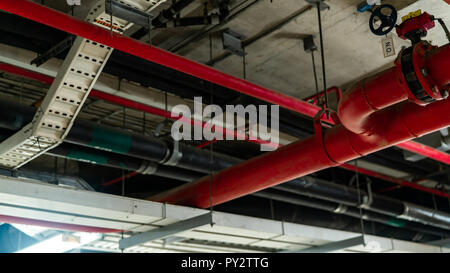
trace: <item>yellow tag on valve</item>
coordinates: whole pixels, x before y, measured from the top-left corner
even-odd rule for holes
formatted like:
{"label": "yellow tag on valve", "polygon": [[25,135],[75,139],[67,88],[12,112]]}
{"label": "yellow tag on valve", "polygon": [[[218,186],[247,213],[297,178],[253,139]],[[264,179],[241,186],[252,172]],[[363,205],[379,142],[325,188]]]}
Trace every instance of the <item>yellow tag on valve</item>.
{"label": "yellow tag on valve", "polygon": [[409,13],[409,14],[402,17],[402,22],[403,22],[409,19],[420,16],[422,13],[420,9],[419,10],[412,12]]}

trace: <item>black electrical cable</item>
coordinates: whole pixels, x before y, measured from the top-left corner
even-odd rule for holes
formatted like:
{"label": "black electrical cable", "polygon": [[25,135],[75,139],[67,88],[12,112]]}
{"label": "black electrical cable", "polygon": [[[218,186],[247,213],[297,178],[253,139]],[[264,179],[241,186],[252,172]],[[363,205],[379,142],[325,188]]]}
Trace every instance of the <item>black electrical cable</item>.
{"label": "black electrical cable", "polygon": [[[364,227],[363,215],[362,210],[362,206],[361,193],[359,180],[358,165],[357,160],[355,160],[355,175],[357,187],[358,197],[358,205],[360,216],[361,232],[364,239],[365,234]],[[363,245],[365,248],[365,240],[363,240]]]}
{"label": "black electrical cable", "polygon": [[[210,172],[209,178],[210,194],[210,222],[211,228],[214,224],[213,219],[213,198],[212,200],[213,191],[212,187],[213,183],[213,165],[214,161],[213,148],[213,140],[210,144],[210,168],[209,172]],[[209,37],[210,41],[209,40],[210,50],[210,60],[212,60],[213,52],[212,36],[210,33]],[[214,86],[210,81],[210,103],[212,106],[213,102],[213,90]],[[211,113],[211,128],[212,130],[213,117]]]}
{"label": "black electrical cable", "polygon": [[243,47],[243,79],[246,80],[246,56],[245,47]]}
{"label": "black electrical cable", "polygon": [[313,71],[315,83],[316,95],[316,104],[320,106],[319,89],[318,85],[318,81],[316,67],[314,54],[314,50],[311,51],[312,61]]}
{"label": "black electrical cable", "polygon": [[[324,50],[323,35],[322,28],[321,15],[320,6],[320,2],[317,3],[318,17],[319,28],[320,40],[321,55],[322,67],[323,80],[324,96],[325,99],[324,108],[328,108],[328,98],[326,82],[326,72],[325,65]],[[327,116],[328,118],[328,114],[327,112]]]}
{"label": "black electrical cable", "polygon": [[450,32],[445,24],[445,22],[441,19],[443,18],[436,18],[444,30],[444,31],[446,34],[447,38],[449,41],[450,43]]}

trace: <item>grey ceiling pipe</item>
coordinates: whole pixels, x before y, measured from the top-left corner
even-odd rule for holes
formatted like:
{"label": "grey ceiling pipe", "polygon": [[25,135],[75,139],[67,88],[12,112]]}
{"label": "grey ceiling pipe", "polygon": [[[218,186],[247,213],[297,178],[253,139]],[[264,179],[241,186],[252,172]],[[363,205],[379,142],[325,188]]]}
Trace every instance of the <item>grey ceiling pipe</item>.
{"label": "grey ceiling pipe", "polygon": [[356,189],[326,181],[309,176],[287,182],[278,186],[274,187],[279,190],[296,194],[303,195],[320,199],[357,207],[361,206],[361,208],[380,213],[396,217],[400,219],[406,219],[441,228],[450,229],[450,214],[440,211],[434,210],[394,199],[374,194],[369,194],[363,190],[360,191],[360,195],[361,205],[358,196],[358,192]]}
{"label": "grey ceiling pipe", "polygon": [[320,199],[302,196],[274,189],[268,189],[255,193],[251,195],[271,199],[282,202],[308,207],[348,216],[360,219],[362,217],[364,220],[376,222],[390,226],[425,233],[442,237],[450,237],[450,231],[447,230],[409,221],[405,219],[400,219],[382,214],[365,210],[360,211],[358,208]]}

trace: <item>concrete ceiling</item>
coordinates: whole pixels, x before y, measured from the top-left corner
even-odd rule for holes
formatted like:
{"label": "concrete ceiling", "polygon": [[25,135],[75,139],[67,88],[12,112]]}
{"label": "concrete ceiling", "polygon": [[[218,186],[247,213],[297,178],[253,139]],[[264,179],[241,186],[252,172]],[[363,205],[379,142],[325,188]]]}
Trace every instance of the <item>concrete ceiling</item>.
{"label": "concrete ceiling", "polygon": [[[314,8],[299,16],[282,28],[254,43],[247,48],[247,79],[261,85],[295,97],[302,98],[315,93],[311,56],[303,50],[303,41],[291,37],[297,34],[313,34],[316,38],[316,44],[319,44],[318,34],[317,13]],[[369,29],[368,25],[370,13],[360,13],[356,11],[356,5],[361,1],[357,0],[332,0],[327,1],[331,8],[323,12],[324,40],[327,80],[327,86],[335,85],[342,86],[374,71],[391,64],[396,57],[384,58],[381,45],[381,38],[372,34]],[[262,1],[251,8],[226,26],[248,37],[252,36],[306,5],[306,1],[283,0],[285,1]],[[450,21],[450,8],[443,0],[421,0],[408,7],[413,1],[391,1],[400,9],[399,13],[400,17],[419,8]],[[192,59],[202,62],[209,61],[209,40],[205,39],[187,47],[178,53]],[[221,62],[216,64],[216,68],[237,76],[242,76],[242,57],[232,56]],[[444,33],[439,26],[430,31],[428,38],[433,40],[434,44],[442,44],[446,42]],[[213,56],[221,54],[223,50],[219,39],[214,39]],[[394,33],[396,53],[400,51],[402,46],[408,46],[409,42],[398,39]],[[319,73],[319,81],[321,86],[321,73],[320,54],[316,51],[316,63]]]}
{"label": "concrete ceiling", "polygon": [[[299,98],[304,98],[315,93],[311,56],[303,50],[303,42],[298,38],[305,34],[313,34],[319,46],[317,15],[316,9],[312,9],[300,15],[280,29],[246,47],[246,74],[248,80],[268,88]],[[395,57],[384,58],[381,45],[381,38],[371,33],[368,26],[370,12],[360,13],[356,11],[356,6],[361,0],[328,0],[329,9],[322,12],[327,80],[327,85],[345,87],[350,83],[366,75],[392,65]],[[260,0],[248,9],[213,33],[213,56],[218,56],[224,53],[219,29],[229,28],[250,38],[263,31],[307,5],[307,1],[289,0],[278,1]],[[403,0],[399,1],[382,1],[394,5],[399,11],[399,18],[409,12],[421,9],[443,19],[450,25],[450,9],[447,3],[441,0]],[[190,35],[199,31],[201,27],[157,29],[154,33],[153,42],[160,47],[167,49]],[[210,59],[209,39],[205,38],[188,45],[175,53],[205,64]],[[243,76],[243,65],[241,57],[234,55],[213,65],[218,69],[239,77]],[[197,0],[182,12],[181,17],[200,15],[205,1]],[[443,30],[438,26],[426,37],[435,44],[441,45],[447,42]],[[46,0],[44,4],[66,12],[71,12],[64,0]],[[80,18],[94,0],[82,0],[82,7],[75,8],[75,15]],[[396,53],[404,46],[409,46],[409,42],[400,39],[393,33]],[[316,52],[316,66],[318,70],[319,88],[322,89],[320,52]],[[234,0],[232,5],[246,2],[250,3],[254,0]],[[133,27],[127,34],[134,32],[139,28]],[[172,1],[168,1],[162,8],[168,7]]]}

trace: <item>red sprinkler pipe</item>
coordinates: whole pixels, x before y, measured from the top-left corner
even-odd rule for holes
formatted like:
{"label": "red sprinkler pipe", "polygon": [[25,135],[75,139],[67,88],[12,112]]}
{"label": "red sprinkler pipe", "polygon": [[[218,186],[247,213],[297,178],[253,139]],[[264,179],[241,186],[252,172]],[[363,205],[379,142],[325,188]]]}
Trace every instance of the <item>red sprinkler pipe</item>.
{"label": "red sprinkler pipe", "polygon": [[[341,122],[348,130],[358,134],[368,133],[378,120],[371,118],[374,113],[381,110],[409,99],[410,101],[424,106],[436,100],[447,98],[443,95],[449,86],[448,72],[446,68],[450,66],[450,51],[446,45],[438,49],[425,42],[421,42],[408,49],[403,50],[395,62],[396,66],[372,77],[365,79],[359,84],[348,90],[343,96],[338,105],[338,115]],[[410,87],[412,84],[419,85],[414,90]]]}
{"label": "red sprinkler pipe", "polygon": [[[310,174],[329,167],[333,167],[368,154],[381,150],[407,140],[450,126],[450,116],[448,112],[450,105],[450,100],[446,99],[431,103],[425,107],[406,101],[370,114],[370,127],[364,128],[363,134],[357,134],[347,129],[342,124],[323,132],[316,132],[316,136],[292,143],[273,152],[267,153],[217,173],[213,176],[212,189],[212,205],[217,205],[228,201],[296,178]],[[205,208],[210,207],[210,177],[206,177],[192,183],[181,186],[150,198],[154,201]],[[373,83],[377,82],[379,86],[380,96],[394,94],[393,100],[398,99],[396,87],[386,75],[392,75],[394,70],[390,69],[371,79]],[[354,107],[346,107],[356,115],[360,115],[357,109],[372,111],[360,98],[361,106],[355,102]],[[447,45],[432,54],[437,54],[436,59],[447,56],[450,46]],[[446,74],[446,78],[450,80],[450,68],[442,67]],[[355,89],[361,89],[366,80],[357,85]],[[349,117],[348,113],[340,113],[345,117]],[[386,101],[381,104],[390,104]],[[431,74],[431,79],[435,75]]]}
{"label": "red sprinkler pipe", "polygon": [[207,141],[196,146],[196,147],[200,149],[205,147],[213,143],[218,142],[216,141],[218,140],[214,139],[210,141]]}
{"label": "red sprinkler pipe", "polygon": [[[241,79],[226,74],[216,70],[208,66],[203,65],[154,47],[150,47],[146,44],[116,33],[110,36],[110,31],[102,28],[79,20],[62,13],[26,0],[2,0],[0,3],[0,9],[58,29],[79,36],[104,44],[133,55],[174,69],[223,86],[273,104],[277,104],[283,107],[310,117],[314,117],[320,109],[319,107],[306,102],[256,85]],[[323,118],[327,123],[334,124],[333,120]],[[440,156],[430,157],[439,161]],[[439,71],[432,71],[434,74],[439,75]],[[435,63],[443,60],[436,58]],[[410,143],[411,146],[416,143]]]}
{"label": "red sprinkler pipe", "polygon": [[[375,114],[380,123],[372,129],[370,136],[354,134],[340,125],[326,131],[323,138],[314,136],[283,147],[273,152],[264,154],[260,156],[219,172],[213,176],[212,193],[212,204],[217,205],[269,187],[331,167],[389,147],[397,143],[450,126],[450,116],[442,114],[447,112],[450,106],[450,99],[436,102],[425,107],[406,102],[382,112]],[[206,208],[210,206],[210,178],[206,177],[191,183],[181,186],[150,198],[150,200],[194,207]]]}
{"label": "red sprinkler pipe", "polygon": [[107,182],[103,183],[103,186],[106,187],[117,183],[129,178],[138,175],[136,174],[140,174],[137,172],[131,172],[125,175],[114,179]]}
{"label": "red sprinkler pipe", "polygon": [[[114,95],[92,89],[89,95],[91,97],[99,99],[140,111],[174,120],[178,120],[180,117],[173,116],[172,117],[171,112],[134,101]],[[53,78],[45,75],[27,70],[4,63],[0,63],[0,71],[4,71],[8,73],[21,76],[42,82],[49,85],[53,82]],[[237,139],[243,139],[249,142],[257,144],[263,144],[270,145],[277,148],[278,144],[268,141],[256,138],[251,138],[246,135],[236,131],[214,125],[216,130],[224,133],[224,135],[230,135]],[[193,125],[202,127],[211,126],[205,122],[193,119],[188,120],[184,117],[181,117],[182,118],[186,119],[185,122],[189,122]]]}
{"label": "red sprinkler pipe", "polygon": [[436,160],[444,163],[448,165],[450,165],[450,158],[449,154],[438,150],[420,143],[412,142],[405,142],[397,144],[397,147],[401,148],[405,150],[432,158]]}
{"label": "red sprinkler pipe", "polygon": [[122,231],[120,230],[111,229],[105,228],[95,227],[61,223],[39,220],[32,219],[28,218],[16,217],[14,216],[0,215],[0,222],[15,224],[20,224],[36,226],[45,227],[52,229],[63,230],[75,231],[79,232],[102,233],[117,233]]}
{"label": "red sprinkler pipe", "polygon": [[[92,90],[90,96],[110,102],[155,115],[175,120],[177,118],[171,117],[170,112],[161,109],[146,105],[96,90]],[[395,178],[358,167],[358,171],[363,174],[398,184],[401,184],[402,186],[414,188],[418,190],[445,197],[450,197],[447,193],[437,190],[417,185],[408,181],[401,181]],[[8,73],[39,81],[50,85],[53,81],[53,78],[48,76],[27,70],[13,66],[8,64],[0,63],[0,71],[4,71]],[[338,167],[350,170],[355,171],[354,166],[347,164],[343,164]],[[121,181],[121,177],[117,178],[104,184],[105,187]],[[197,146],[197,148],[202,148],[217,141],[215,138],[213,141],[208,141]],[[403,144],[409,145],[416,142],[407,141],[396,145],[399,146]],[[196,126],[204,126],[199,122],[192,121],[192,124]],[[426,147],[427,151],[435,149],[430,147]],[[444,156],[442,160],[447,160]],[[132,173],[133,177],[136,174]],[[413,144],[412,147],[416,147]],[[440,152],[445,155],[447,154]]]}
{"label": "red sprinkler pipe", "polygon": [[[117,33],[111,34],[110,30],[80,20],[60,12],[26,0],[2,0],[0,3],[0,9],[46,25],[111,47],[141,58],[182,72],[199,78],[265,101],[270,103],[279,105],[288,109],[305,114],[310,117],[314,117],[320,108],[298,99],[270,90],[236,77],[231,76],[207,66],[195,62],[147,44]],[[325,120],[331,123],[331,120]]]}
{"label": "red sprinkler pipe", "polygon": [[[450,198],[450,194],[445,192],[441,191],[435,189],[422,186],[416,183],[397,178],[385,175],[366,169],[359,167],[357,168],[353,165],[347,164],[343,164],[339,167],[352,171],[357,172],[361,174],[377,178],[386,181],[394,183],[399,185],[394,186],[388,189],[394,189],[400,187],[407,187],[426,192],[439,196],[446,198]],[[389,190],[384,190],[387,191]]]}

